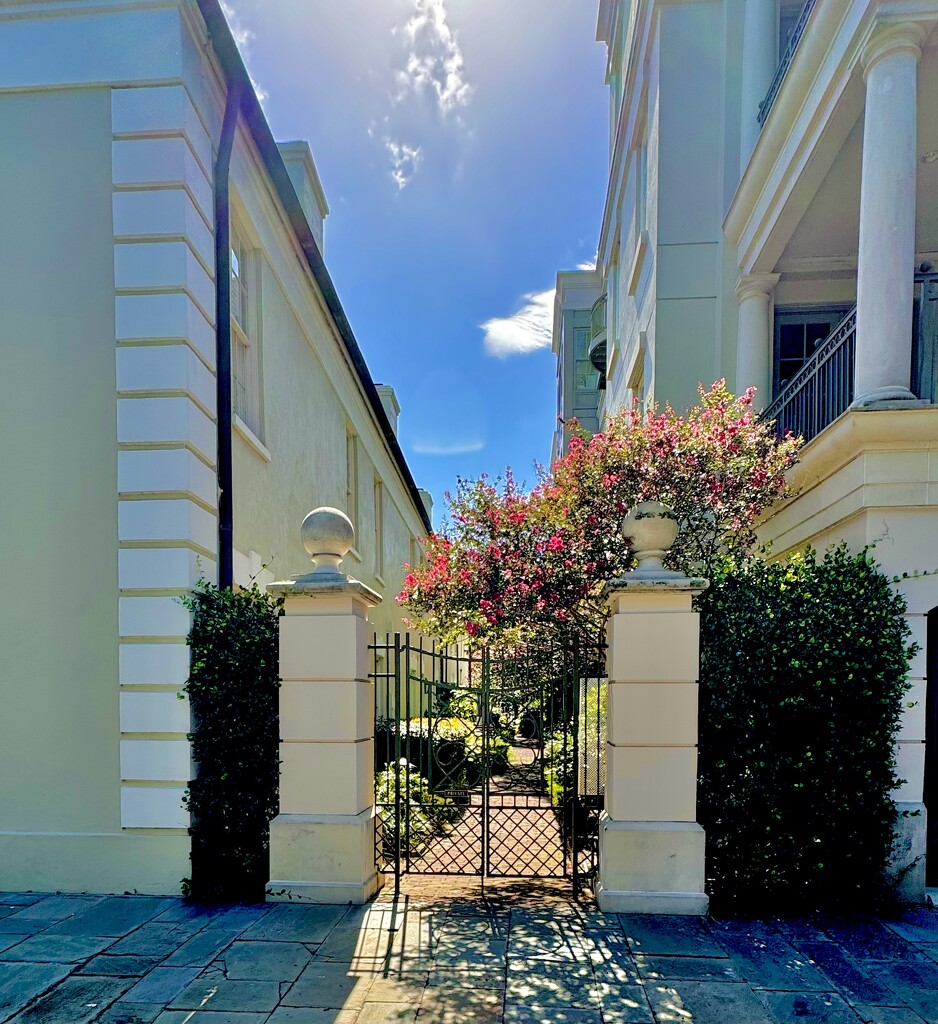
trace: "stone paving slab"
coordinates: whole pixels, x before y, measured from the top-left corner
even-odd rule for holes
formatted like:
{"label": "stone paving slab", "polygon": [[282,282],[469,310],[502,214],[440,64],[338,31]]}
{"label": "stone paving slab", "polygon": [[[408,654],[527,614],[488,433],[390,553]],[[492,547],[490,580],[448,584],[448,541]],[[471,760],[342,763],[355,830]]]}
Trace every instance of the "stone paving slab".
{"label": "stone paving slab", "polygon": [[233,980],[266,980],[291,983],[297,979],[313,956],[301,943],[250,941],[234,941],[220,957],[226,977]]}
{"label": "stone paving slab", "polygon": [[70,977],[63,980],[46,994],[11,1018],[11,1024],[59,1024],[88,1024],[99,1016],[129,988],[132,982],[126,979],[91,977]]}
{"label": "stone paving slab", "polygon": [[5,1021],[16,1012],[27,1005],[69,974],[72,969],[69,965],[59,964],[34,964],[10,963],[0,965],[0,1020]]}
{"label": "stone paving slab", "polygon": [[702,920],[659,916],[605,915],[556,886],[499,889],[487,887],[444,899],[435,892],[383,896],[367,907],[323,907],[291,904],[205,907],[154,897],[91,897],[56,894],[2,894],[0,924],[0,1024],[512,1024],[926,1024],[938,1024],[938,911],[921,908],[890,919],[819,916],[788,920]]}
{"label": "stone paving slab", "polygon": [[151,1024],[164,1010],[164,1004],[151,1004],[131,1003],[119,1000],[98,1018],[96,1024]]}
{"label": "stone paving slab", "polygon": [[0,961],[9,961],[33,963],[82,963],[112,945],[115,941],[113,937],[105,937],[82,935],[51,935],[41,933],[24,939],[20,942],[6,949],[0,956]]}
{"label": "stone paving slab", "polygon": [[147,974],[159,965],[161,961],[159,957],[137,956],[120,955],[115,957],[106,953],[95,957],[83,965],[78,973],[100,976],[111,976],[140,978]]}
{"label": "stone paving slab", "polygon": [[270,1016],[265,1012],[243,1012],[199,1010],[195,1011],[171,1010],[166,1010],[157,1017],[155,1024],[264,1024]]}
{"label": "stone paving slab", "polygon": [[859,1024],[861,1018],[854,1009],[849,1006],[841,996],[835,993],[814,993],[767,992],[763,991],[758,994],[774,1020],[806,1021],[822,1021],[826,1024]]}

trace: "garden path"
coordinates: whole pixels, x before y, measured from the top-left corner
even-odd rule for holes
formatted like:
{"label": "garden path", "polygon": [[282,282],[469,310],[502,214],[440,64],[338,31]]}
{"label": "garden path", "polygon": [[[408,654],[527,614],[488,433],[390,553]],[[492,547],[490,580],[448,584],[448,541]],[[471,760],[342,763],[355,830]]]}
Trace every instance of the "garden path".
{"label": "garden path", "polygon": [[938,1020],[938,911],[914,909],[894,919],[822,917],[759,921],[623,916],[600,914],[590,901],[574,901],[567,883],[499,882],[462,879],[429,882],[409,877],[397,898],[385,891],[367,907],[323,907],[286,904],[208,907],[155,897],[0,893],[0,1023],[9,1024],[492,1024],[792,1024],[798,1022],[909,1024]]}
{"label": "garden path", "polygon": [[[476,874],[484,873],[498,877],[554,878],[563,876],[567,868],[559,819],[544,788],[538,748],[535,743],[517,739],[510,748],[508,770],[469,791],[466,810],[462,817],[441,836],[433,837],[419,856],[406,861],[406,869],[411,873]],[[483,869],[483,819],[487,828],[487,863]]]}

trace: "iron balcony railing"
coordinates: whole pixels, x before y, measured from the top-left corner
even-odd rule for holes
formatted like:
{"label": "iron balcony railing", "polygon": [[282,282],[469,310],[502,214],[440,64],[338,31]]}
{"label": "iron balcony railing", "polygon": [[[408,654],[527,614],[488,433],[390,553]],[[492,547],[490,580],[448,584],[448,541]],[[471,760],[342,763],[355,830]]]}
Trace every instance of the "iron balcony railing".
{"label": "iron balcony railing", "polygon": [[600,377],[598,385],[599,390],[603,390],[606,385],[607,329],[607,295],[602,295],[592,306],[590,317],[590,332],[589,357],[595,369],[599,371]]}
{"label": "iron balcony railing", "polygon": [[790,33],[788,42],[779,62],[774,79],[765,98],[759,105],[758,122],[761,126],[765,122],[791,64],[796,51],[806,28],[809,18],[817,0],[807,0],[795,26]]}
{"label": "iron balcony railing", "polygon": [[591,340],[595,340],[599,335],[605,332],[606,328],[606,318],[607,296],[603,295],[592,306],[590,317]]}
{"label": "iron balcony railing", "polygon": [[772,403],[760,414],[763,420],[774,421],[775,430],[780,438],[789,433],[802,436],[807,443],[849,408],[854,396],[854,380],[857,312],[855,306],[829,337],[818,348]]}

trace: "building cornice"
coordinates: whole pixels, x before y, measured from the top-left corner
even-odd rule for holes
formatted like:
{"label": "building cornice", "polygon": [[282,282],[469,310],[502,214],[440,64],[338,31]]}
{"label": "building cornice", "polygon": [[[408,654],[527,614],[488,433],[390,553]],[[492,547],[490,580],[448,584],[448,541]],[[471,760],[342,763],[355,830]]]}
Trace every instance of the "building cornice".
{"label": "building cornice", "polygon": [[[867,509],[935,505],[929,498],[931,470],[922,476],[923,466],[882,476],[880,471],[870,474],[865,461],[882,466],[884,456],[938,452],[938,406],[923,406],[884,410],[848,411],[804,447],[797,463],[787,474],[792,496],[772,509],[757,527],[759,541],[771,543],[773,557],[783,557],[787,552],[802,548],[812,537],[832,535],[832,531],[842,531],[845,523]],[[934,466],[934,457],[930,455],[925,465]],[[862,467],[856,473],[849,468],[855,464]],[[908,459],[895,464],[908,466]]]}
{"label": "building cornice", "polygon": [[789,472],[788,479],[796,494],[794,500],[866,451],[889,451],[938,450],[938,405],[926,405],[917,408],[849,410],[818,435],[801,450],[798,463]]}
{"label": "building cornice", "polygon": [[818,274],[827,276],[838,273],[848,273],[857,271],[858,259],[857,253],[849,255],[821,256],[801,256],[789,257],[779,260],[776,265],[776,269],[779,274],[786,276],[797,275]]}

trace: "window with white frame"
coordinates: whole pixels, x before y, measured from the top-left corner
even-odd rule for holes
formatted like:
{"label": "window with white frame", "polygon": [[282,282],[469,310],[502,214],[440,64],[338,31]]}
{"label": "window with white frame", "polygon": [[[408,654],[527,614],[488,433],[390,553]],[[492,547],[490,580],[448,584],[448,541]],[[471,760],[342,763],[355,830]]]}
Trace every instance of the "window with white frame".
{"label": "window with white frame", "polygon": [[383,483],[375,477],[373,488],[374,504],[374,529],[375,575],[379,577],[383,576],[384,568],[384,506]]}
{"label": "window with white frame", "polygon": [[358,524],[357,507],[358,485],[358,460],[357,437],[351,430],[347,430],[346,441],[346,513],[357,531]]}
{"label": "window with white frame", "polygon": [[260,385],[258,339],[258,295],[255,254],[251,250],[242,231],[236,225],[231,226],[231,342],[232,398],[233,411],[256,436],[261,437],[260,408]]}

